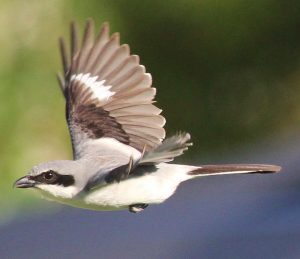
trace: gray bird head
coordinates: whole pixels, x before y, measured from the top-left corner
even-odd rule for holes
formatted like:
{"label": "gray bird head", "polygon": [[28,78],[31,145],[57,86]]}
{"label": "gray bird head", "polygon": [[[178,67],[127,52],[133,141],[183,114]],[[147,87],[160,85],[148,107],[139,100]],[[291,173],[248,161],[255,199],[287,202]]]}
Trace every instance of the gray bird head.
{"label": "gray bird head", "polygon": [[52,161],[40,164],[32,168],[27,175],[19,179],[15,182],[14,186],[18,188],[34,188],[39,190],[46,196],[50,198],[53,197],[67,199],[71,198],[78,194],[84,187],[86,183],[85,179],[82,177],[84,174],[84,169],[77,161],[63,160],[59,160],[57,161]]}

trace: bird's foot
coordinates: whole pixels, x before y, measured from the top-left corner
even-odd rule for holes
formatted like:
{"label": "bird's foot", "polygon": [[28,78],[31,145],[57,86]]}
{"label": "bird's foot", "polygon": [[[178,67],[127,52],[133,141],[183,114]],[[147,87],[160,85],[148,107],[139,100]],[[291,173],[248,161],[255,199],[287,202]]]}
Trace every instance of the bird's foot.
{"label": "bird's foot", "polygon": [[134,204],[129,206],[129,211],[133,213],[137,213],[143,211],[147,206],[148,208],[148,204],[141,203],[139,204]]}

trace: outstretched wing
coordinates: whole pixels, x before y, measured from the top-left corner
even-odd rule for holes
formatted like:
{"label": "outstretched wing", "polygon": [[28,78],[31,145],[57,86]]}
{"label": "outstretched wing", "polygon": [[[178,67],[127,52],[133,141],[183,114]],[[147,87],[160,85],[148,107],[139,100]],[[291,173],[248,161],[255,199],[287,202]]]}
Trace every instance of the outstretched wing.
{"label": "outstretched wing", "polygon": [[84,156],[91,152],[105,152],[105,154],[117,154],[124,151],[132,150],[139,153],[153,149],[161,143],[165,136],[164,124],[166,120],[160,115],[161,110],[152,104],[157,90],[151,86],[152,82],[151,75],[145,72],[145,67],[139,64],[139,57],[130,53],[128,44],[120,45],[118,32],[109,36],[109,25],[104,22],[97,37],[94,40],[94,28],[92,19],[87,21],[81,45],[78,40],[78,34],[75,24],[71,23],[71,47],[69,56],[64,40],[60,38],[60,45],[64,76],[58,76],[59,82],[67,103],[66,116],[72,140],[74,155],[76,159]]}

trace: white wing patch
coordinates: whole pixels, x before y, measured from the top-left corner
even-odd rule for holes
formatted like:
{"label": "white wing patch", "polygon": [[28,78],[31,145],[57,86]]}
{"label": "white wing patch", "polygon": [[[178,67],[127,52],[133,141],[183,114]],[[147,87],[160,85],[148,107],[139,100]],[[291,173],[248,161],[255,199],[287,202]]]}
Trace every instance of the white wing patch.
{"label": "white wing patch", "polygon": [[110,88],[113,86],[104,86],[105,80],[97,81],[98,77],[99,76],[90,76],[90,73],[85,73],[87,74],[79,73],[81,74],[76,74],[71,76],[71,81],[78,81],[84,84],[85,87],[87,87],[91,89],[93,93],[93,97],[98,99],[101,101],[106,101],[112,96],[116,93],[112,91],[110,91]]}

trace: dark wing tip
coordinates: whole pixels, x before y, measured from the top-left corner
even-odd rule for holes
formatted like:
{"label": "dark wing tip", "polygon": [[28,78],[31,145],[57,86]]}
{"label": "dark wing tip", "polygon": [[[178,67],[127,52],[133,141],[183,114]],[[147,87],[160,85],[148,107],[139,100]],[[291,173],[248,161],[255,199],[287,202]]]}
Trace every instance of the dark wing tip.
{"label": "dark wing tip", "polygon": [[71,39],[71,57],[73,58],[77,52],[78,50],[78,31],[77,26],[75,21],[71,21],[70,25]]}
{"label": "dark wing tip", "polygon": [[82,46],[83,46],[85,42],[90,38],[88,37],[91,37],[94,32],[94,22],[92,18],[88,18],[86,22],[86,24],[83,37],[82,42],[83,40]]}
{"label": "dark wing tip", "polygon": [[66,74],[70,65],[69,62],[69,58],[67,52],[66,45],[64,40],[61,36],[59,39],[59,45],[61,57],[63,69],[64,75]]}

